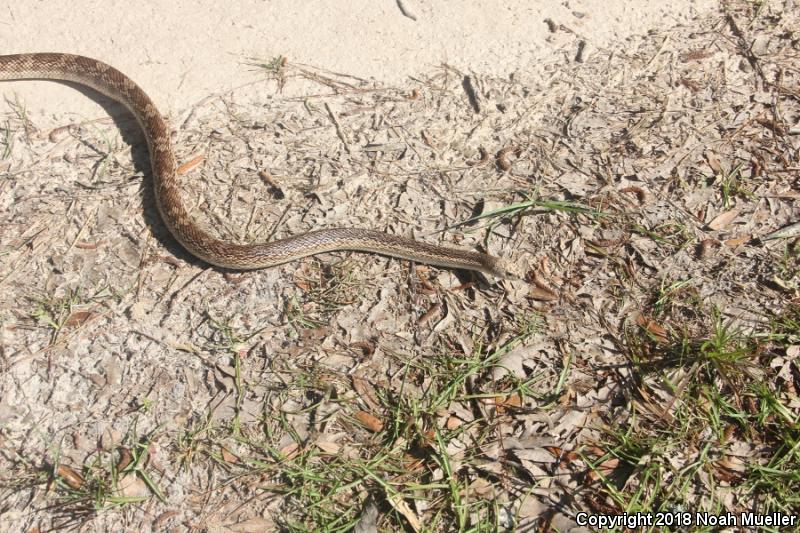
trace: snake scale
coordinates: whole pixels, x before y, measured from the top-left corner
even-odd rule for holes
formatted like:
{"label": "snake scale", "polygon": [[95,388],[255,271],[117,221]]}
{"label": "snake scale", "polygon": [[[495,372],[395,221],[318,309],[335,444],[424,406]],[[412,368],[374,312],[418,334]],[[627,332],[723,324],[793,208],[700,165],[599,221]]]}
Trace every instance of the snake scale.
{"label": "snake scale", "polygon": [[137,120],[144,133],[148,147],[157,207],[165,224],[179,243],[192,254],[210,264],[229,269],[247,270],[271,267],[318,253],[346,250],[374,253],[450,268],[474,270],[497,277],[510,278],[521,277],[515,265],[493,256],[473,251],[429,244],[377,231],[353,228],[338,228],[317,230],[279,240],[255,244],[239,244],[222,240],[211,235],[197,225],[187,211],[180,198],[175,159],[168,126],[149,96],[125,74],[101,61],[83,56],[59,53],[29,53],[31,54],[0,55],[0,80],[44,79],[73,82],[89,87],[120,103],[130,111]]}

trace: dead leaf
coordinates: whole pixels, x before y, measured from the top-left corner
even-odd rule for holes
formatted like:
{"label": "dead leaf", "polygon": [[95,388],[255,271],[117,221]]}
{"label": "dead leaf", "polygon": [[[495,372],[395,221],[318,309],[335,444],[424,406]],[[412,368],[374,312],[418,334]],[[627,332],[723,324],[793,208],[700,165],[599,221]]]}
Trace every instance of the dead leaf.
{"label": "dead leaf", "polygon": [[234,454],[226,447],[222,445],[221,450],[221,454],[224,461],[231,464],[235,464],[239,462],[239,458]]}
{"label": "dead leaf", "polygon": [[369,500],[363,509],[358,521],[353,530],[354,533],[377,533],[378,529],[379,511],[375,504],[370,501]]}
{"label": "dead leaf", "polygon": [[184,175],[197,166],[204,160],[204,155],[201,154],[196,156],[179,166],[176,171],[177,175]]}
{"label": "dead leaf", "polygon": [[489,500],[495,498],[495,491],[494,484],[484,478],[480,477],[472,482],[464,491],[464,496],[470,496],[470,499],[477,497]]}
{"label": "dead leaf", "polygon": [[73,311],[65,321],[64,324],[65,327],[77,327],[81,325],[91,318],[92,312],[88,310],[76,310],[78,311]]}
{"label": "dead leaf", "polygon": [[709,166],[715,174],[719,175],[723,173],[722,165],[719,160],[713,152],[707,151],[704,154]]}
{"label": "dead leaf", "polygon": [[229,526],[227,527],[232,531],[236,533],[262,533],[266,531],[273,531],[275,528],[275,523],[268,519],[261,517],[254,517]]}
{"label": "dead leaf", "polygon": [[629,186],[621,189],[620,188],[620,192],[625,193],[633,193],[636,197],[639,203],[642,205],[649,203],[650,197],[650,193],[644,189],[640,187],[636,186]]}
{"label": "dead leaf", "polygon": [[150,493],[146,483],[135,474],[128,474],[119,479],[117,487],[119,494],[125,497],[132,498],[144,498],[149,497]]}
{"label": "dead leaf", "polygon": [[530,287],[529,295],[532,299],[540,301],[554,301],[558,300],[558,295],[553,291],[549,289],[536,286]]}
{"label": "dead leaf", "polygon": [[708,223],[708,227],[713,230],[720,230],[730,225],[733,220],[738,216],[741,209],[735,208],[724,212],[716,216],[713,220]]}
{"label": "dead leaf", "polygon": [[72,489],[78,490],[84,485],[84,479],[77,471],[70,467],[65,465],[59,465],[56,471],[56,475],[62,478],[65,483]]}
{"label": "dead leaf", "polygon": [[300,446],[296,442],[292,442],[279,450],[280,454],[284,457],[285,460],[291,460],[295,458],[299,453]]}
{"label": "dead leaf", "polygon": [[129,449],[125,447],[118,447],[119,458],[116,465],[116,471],[121,472],[127,468],[133,461],[133,457]]}
{"label": "dead leaf", "polygon": [[401,514],[407,521],[409,525],[415,532],[419,532],[422,528],[420,519],[418,518],[416,514],[406,502],[402,498],[400,494],[387,495],[387,500],[393,508]]}
{"label": "dead leaf", "polygon": [[745,235],[740,237],[730,239],[723,241],[724,245],[728,247],[736,247],[746,243],[753,239],[751,235]]}
{"label": "dead leaf", "polygon": [[726,483],[731,484],[741,480],[746,470],[745,463],[741,458],[734,456],[726,456],[714,462],[714,473],[716,478]]}
{"label": "dead leaf", "polygon": [[349,347],[352,349],[356,349],[361,351],[365,357],[371,357],[375,352],[376,347],[374,343],[370,341],[358,341],[351,343]]}
{"label": "dead leaf", "polygon": [[437,303],[430,307],[419,319],[418,324],[420,327],[424,327],[427,323],[435,318],[437,318],[441,315],[442,305]]}
{"label": "dead leaf", "polygon": [[667,330],[660,325],[654,320],[641,314],[639,314],[636,319],[637,324],[655,337],[660,342],[666,342],[668,333]]}
{"label": "dead leaf", "polygon": [[320,440],[315,443],[317,447],[324,452],[333,455],[338,455],[341,449],[340,445],[336,443],[329,441],[324,441]]}
{"label": "dead leaf", "polygon": [[383,428],[383,423],[378,418],[371,414],[367,412],[363,411],[359,411],[354,414],[356,419],[370,431],[374,433],[380,432]]}
{"label": "dead leaf", "polygon": [[464,423],[457,417],[453,416],[449,416],[445,424],[446,429],[451,430],[453,430],[461,426]]}
{"label": "dead leaf", "polygon": [[593,482],[601,478],[601,476],[607,478],[619,467],[619,458],[612,457],[604,461],[591,470],[587,474],[587,479],[589,482]]}
{"label": "dead leaf", "polygon": [[509,411],[513,411],[514,408],[518,408],[522,405],[523,401],[522,397],[520,393],[516,393],[508,396],[499,396],[495,397],[495,404],[498,414],[504,414]]}

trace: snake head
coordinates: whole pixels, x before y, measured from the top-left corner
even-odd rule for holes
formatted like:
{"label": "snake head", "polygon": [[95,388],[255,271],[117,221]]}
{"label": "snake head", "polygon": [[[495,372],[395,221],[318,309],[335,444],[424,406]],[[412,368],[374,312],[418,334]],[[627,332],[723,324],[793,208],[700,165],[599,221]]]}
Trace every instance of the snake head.
{"label": "snake head", "polygon": [[525,277],[525,271],[516,264],[501,258],[492,258],[494,259],[493,263],[486,273],[496,277],[511,280],[523,280]]}

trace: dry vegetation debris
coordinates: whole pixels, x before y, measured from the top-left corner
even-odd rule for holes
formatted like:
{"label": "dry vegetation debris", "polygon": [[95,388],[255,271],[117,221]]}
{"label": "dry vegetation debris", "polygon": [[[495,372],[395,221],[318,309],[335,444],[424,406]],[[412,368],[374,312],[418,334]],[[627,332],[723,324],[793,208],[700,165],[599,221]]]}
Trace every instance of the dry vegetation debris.
{"label": "dry vegetation debris", "polygon": [[[179,250],[161,226],[150,197],[146,154],[132,124],[83,121],[52,132],[38,130],[19,101],[7,102],[0,168],[0,365],[0,514],[19,529],[134,527],[155,530],[261,531],[268,528],[346,530],[361,521],[362,530],[571,529],[577,512],[792,510],[800,505],[798,237],[790,231],[797,221],[800,160],[800,19],[779,4],[732,2],[714,17],[632,39],[619,51],[594,50],[579,63],[557,61],[498,80],[446,66],[395,89],[278,60],[266,66],[272,77],[259,100],[239,101],[236,92],[208,99],[173,120],[190,212],[220,236],[249,243],[340,224],[371,227],[435,242],[479,246],[528,268],[526,281],[497,281],[355,253],[329,255],[261,272],[234,274],[208,269]],[[280,89],[299,84],[303,97],[287,97]]]}

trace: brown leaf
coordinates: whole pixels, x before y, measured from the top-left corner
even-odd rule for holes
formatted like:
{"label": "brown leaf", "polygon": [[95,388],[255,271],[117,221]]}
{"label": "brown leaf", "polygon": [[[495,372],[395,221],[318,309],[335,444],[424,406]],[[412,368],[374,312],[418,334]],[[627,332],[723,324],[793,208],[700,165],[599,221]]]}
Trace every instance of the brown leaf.
{"label": "brown leaf", "polygon": [[644,204],[648,203],[650,198],[650,194],[646,190],[641,187],[637,186],[630,186],[620,189],[620,192],[625,193],[633,193],[637,198],[640,204]]}
{"label": "brown leaf", "polygon": [[176,171],[177,175],[182,175],[187,173],[201,163],[204,159],[204,155],[201,154],[196,156],[179,166]]}
{"label": "brown leaf", "polygon": [[340,445],[334,442],[328,441],[318,441],[314,444],[322,451],[331,455],[338,455],[341,449]]}
{"label": "brown leaf", "polygon": [[587,474],[587,480],[591,482],[596,481],[602,477],[607,478],[615,469],[619,467],[619,459],[613,457],[604,461],[591,470]]}
{"label": "brown leaf", "polygon": [[707,151],[704,154],[709,166],[715,174],[722,174],[723,172],[722,166],[719,160],[713,152]]}
{"label": "brown leaf", "polygon": [[401,493],[396,493],[394,494],[388,494],[386,499],[393,508],[404,517],[411,528],[416,532],[422,531],[422,526],[420,520],[412,509],[402,498]]}
{"label": "brown leaf", "polygon": [[267,531],[273,531],[276,525],[273,521],[260,517],[254,517],[228,526],[228,529],[236,533],[261,533]]}
{"label": "brown leaf", "polygon": [[59,465],[56,471],[56,475],[61,478],[71,488],[77,490],[81,488],[84,483],[84,479],[77,471],[70,467],[65,465]]}
{"label": "brown leaf", "polygon": [[554,301],[558,300],[558,295],[553,291],[549,289],[544,288],[537,286],[532,286],[529,291],[529,295],[532,299],[540,301]]}
{"label": "brown leaf", "polygon": [[76,310],[78,311],[73,311],[65,321],[64,324],[65,327],[78,327],[84,323],[92,316],[92,312],[88,310]]}
{"label": "brown leaf", "polygon": [[129,449],[125,447],[118,447],[119,458],[116,465],[116,469],[119,473],[124,470],[133,462],[133,457]]}
{"label": "brown leaf", "polygon": [[239,458],[234,454],[226,447],[222,445],[221,450],[221,454],[224,461],[231,464],[235,464],[239,462]]}
{"label": "brown leaf", "polygon": [[521,406],[523,402],[521,394],[517,393],[507,396],[499,396],[495,397],[495,403],[497,410],[497,414],[504,414],[508,411]]}
{"label": "brown leaf", "polygon": [[486,165],[489,161],[491,157],[487,150],[483,147],[479,147],[480,159],[473,161],[468,161],[465,163],[469,166],[482,166]]}
{"label": "brown leaf", "polygon": [[427,310],[419,320],[418,323],[419,326],[424,326],[433,319],[441,316],[442,307],[441,304],[436,303]]}
{"label": "brown leaf", "polygon": [[359,341],[353,342],[348,346],[352,349],[360,350],[364,356],[369,357],[373,355],[375,351],[376,347],[374,342],[364,340],[366,341]]}
{"label": "brown leaf", "polygon": [[737,207],[724,212],[718,215],[712,220],[708,223],[708,227],[713,230],[720,230],[730,225],[733,220],[737,217],[740,211]]}
{"label": "brown leaf", "polygon": [[508,160],[508,154],[513,152],[517,149],[513,147],[506,147],[497,152],[496,157],[497,165],[501,170],[506,171],[510,170],[512,166],[512,162]]}
{"label": "brown leaf", "polygon": [[739,246],[748,242],[752,239],[751,235],[745,235],[740,237],[730,239],[723,241],[725,246],[733,248]]}
{"label": "brown leaf", "polygon": [[655,337],[659,342],[666,342],[668,333],[667,330],[652,319],[641,314],[639,314],[636,319],[636,323]]}
{"label": "brown leaf", "polygon": [[453,430],[459,427],[463,424],[463,421],[457,417],[453,416],[449,416],[445,424],[445,427],[449,430]]}
{"label": "brown leaf", "polygon": [[293,442],[285,446],[279,450],[280,454],[287,460],[291,460],[297,457],[299,453],[300,448],[298,444]]}
{"label": "brown leaf", "polygon": [[359,411],[355,413],[355,418],[363,425],[369,430],[374,433],[380,432],[383,428],[383,423],[378,418],[371,414],[367,412],[363,411]]}
{"label": "brown leaf", "polygon": [[716,478],[729,484],[735,483],[743,478],[745,470],[745,466],[744,462],[741,458],[732,456],[726,456],[714,462],[714,473]]}

